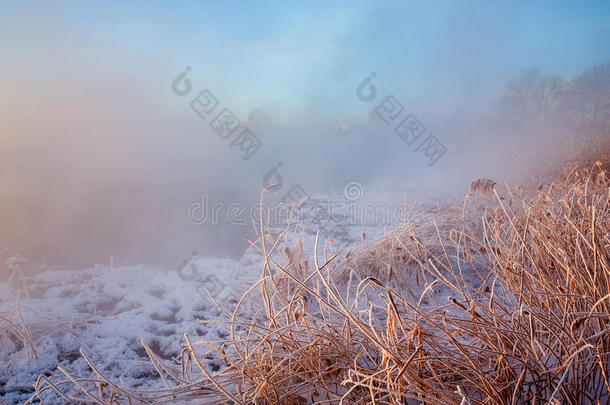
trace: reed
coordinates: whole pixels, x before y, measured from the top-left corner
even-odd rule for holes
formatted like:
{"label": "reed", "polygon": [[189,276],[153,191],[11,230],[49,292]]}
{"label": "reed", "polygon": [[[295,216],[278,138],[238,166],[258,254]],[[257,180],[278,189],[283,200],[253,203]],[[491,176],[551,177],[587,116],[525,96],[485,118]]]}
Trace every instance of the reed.
{"label": "reed", "polygon": [[[95,377],[72,376],[60,367],[58,375],[39,378],[29,404],[41,400],[48,391],[55,391],[67,401],[86,403],[196,403],[280,404],[416,404],[523,404],[527,403],[598,404],[610,402],[610,192],[607,172],[597,162],[592,168],[573,170],[564,178],[539,189],[508,189],[501,198],[491,179],[475,184],[471,191],[485,191],[490,199],[486,206],[445,207],[418,216],[384,238],[339,255],[317,248],[309,257],[300,245],[284,247],[284,235],[269,243],[265,227],[261,225],[261,239],[250,243],[265,258],[259,279],[227,315],[226,325],[231,337],[221,342],[192,342],[186,334],[180,370],[165,365],[148,350],[151,360],[168,388],[155,391],[132,390],[108,380],[81,350]],[[205,358],[211,351],[223,358],[227,367],[214,374],[207,368]],[[252,302],[259,304],[256,311],[242,310]]]}

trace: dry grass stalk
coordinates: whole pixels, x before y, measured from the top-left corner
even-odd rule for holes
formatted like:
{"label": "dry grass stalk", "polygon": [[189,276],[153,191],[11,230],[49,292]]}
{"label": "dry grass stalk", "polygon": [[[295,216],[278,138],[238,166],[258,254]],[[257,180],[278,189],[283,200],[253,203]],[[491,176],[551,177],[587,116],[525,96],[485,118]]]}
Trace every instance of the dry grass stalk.
{"label": "dry grass stalk", "polygon": [[[32,401],[53,389],[70,401],[86,403],[175,403],[198,399],[199,404],[224,398],[226,403],[261,404],[339,403],[348,404],[509,404],[543,403],[590,404],[609,403],[610,314],[610,191],[607,176],[596,166],[591,170],[574,173],[564,182],[527,196],[511,193],[509,206],[486,181],[474,187],[495,197],[497,208],[487,211],[479,224],[470,224],[470,217],[450,214],[447,221],[428,218],[401,229],[344,259],[319,256],[317,247],[311,264],[297,249],[285,251],[288,261],[280,264],[274,253],[282,238],[268,246],[263,226],[260,244],[251,243],[265,258],[260,280],[241,299],[227,323],[232,335],[225,343],[187,341],[182,367],[183,375],[172,379],[174,386],[157,391],[130,390],[110,382],[89,362],[96,378],[40,377]],[[206,371],[201,347],[221,355],[229,367],[214,375]],[[250,298],[261,301],[259,313],[246,316],[239,308]],[[194,361],[202,373],[201,379],[193,381],[188,372]],[[426,280],[419,288],[409,284],[417,276]]]}
{"label": "dry grass stalk", "polygon": [[478,191],[487,196],[493,197],[493,191],[497,183],[492,180],[484,178],[480,178],[470,183],[469,188],[469,195],[471,195]]}

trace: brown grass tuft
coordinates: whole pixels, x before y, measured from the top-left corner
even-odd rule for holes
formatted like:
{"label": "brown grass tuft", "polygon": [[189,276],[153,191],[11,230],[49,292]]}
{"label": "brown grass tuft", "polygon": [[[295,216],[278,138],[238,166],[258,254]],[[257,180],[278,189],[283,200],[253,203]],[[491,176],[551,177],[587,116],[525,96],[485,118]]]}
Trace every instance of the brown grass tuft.
{"label": "brown grass tuft", "polygon": [[471,195],[478,191],[487,196],[493,197],[493,190],[497,183],[492,180],[484,178],[480,178],[470,183],[469,188],[469,195]]}
{"label": "brown grass tuft", "polygon": [[[164,391],[145,392],[123,388],[105,379],[91,364],[97,378],[76,378],[61,370],[64,376],[40,377],[33,400],[48,390],[59,391],[70,400],[92,403],[124,403],[128,397],[132,402],[177,403],[199,398],[199,402],[266,404],[342,403],[347,404],[514,404],[537,403],[596,404],[610,402],[610,192],[607,174],[596,164],[592,169],[575,171],[564,181],[536,191],[511,192],[501,200],[491,180],[480,179],[469,189],[486,192],[493,198],[488,207],[464,210],[447,208],[420,217],[383,238],[342,257],[321,255],[317,248],[309,260],[298,245],[276,254],[281,238],[269,245],[263,226],[261,242],[252,244],[265,258],[260,280],[246,293],[226,322],[232,336],[224,342],[186,342],[181,375],[174,374],[151,355],[159,373],[172,381]],[[215,352],[226,360],[227,369],[211,375],[203,361],[207,352]],[[242,305],[250,299],[261,303],[257,313],[241,312]],[[199,380],[191,377],[192,367],[201,371]]]}

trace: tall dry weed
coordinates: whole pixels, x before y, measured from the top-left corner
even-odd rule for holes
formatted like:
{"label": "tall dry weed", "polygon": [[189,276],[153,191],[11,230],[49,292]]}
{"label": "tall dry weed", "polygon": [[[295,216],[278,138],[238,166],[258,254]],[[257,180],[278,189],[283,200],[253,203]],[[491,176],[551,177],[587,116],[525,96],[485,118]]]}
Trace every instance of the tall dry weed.
{"label": "tall dry weed", "polygon": [[[503,199],[489,182],[481,185],[494,199],[483,209],[466,206],[464,210],[447,208],[409,223],[382,239],[344,255],[327,257],[316,250],[309,259],[298,245],[280,253],[281,238],[268,245],[263,226],[261,242],[252,244],[266,259],[259,279],[228,316],[229,339],[221,342],[191,342],[187,335],[181,373],[176,373],[149,354],[160,375],[168,381],[166,391],[133,391],[107,380],[90,362],[97,378],[75,377],[60,369],[63,375],[39,379],[32,403],[49,390],[60,392],[66,399],[91,403],[185,403],[196,399],[201,403],[279,404],[332,403],[355,404],[523,404],[536,403],[601,404],[610,402],[610,192],[607,175],[598,164],[591,169],[574,171],[564,181],[526,192],[509,190]],[[227,368],[213,375],[205,365],[206,352],[216,352],[226,361]],[[260,310],[254,314],[240,310],[248,300],[258,302]],[[195,378],[192,369],[200,371],[201,377]]]}

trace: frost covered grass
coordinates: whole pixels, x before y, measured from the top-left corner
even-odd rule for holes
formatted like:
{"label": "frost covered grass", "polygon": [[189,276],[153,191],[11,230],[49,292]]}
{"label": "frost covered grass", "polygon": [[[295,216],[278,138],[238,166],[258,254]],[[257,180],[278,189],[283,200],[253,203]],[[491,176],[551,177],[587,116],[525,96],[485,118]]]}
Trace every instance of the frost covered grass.
{"label": "frost covered grass", "polygon": [[[475,185],[464,206],[429,209],[381,239],[346,252],[334,252],[331,244],[316,243],[311,255],[299,243],[287,246],[285,232],[272,238],[262,224],[260,240],[250,243],[260,254],[260,279],[229,309],[226,302],[216,302],[225,320],[209,319],[201,322],[227,330],[226,338],[213,339],[185,334],[178,368],[142,342],[161,386],[154,389],[135,389],[108,376],[81,348],[80,353],[91,373],[77,374],[61,367],[51,376],[40,376],[28,403],[52,403],[59,398],[66,402],[106,404],[139,403],[296,403],[393,404],[404,403],[463,404],[544,403],[593,404],[610,402],[610,192],[607,174],[599,163],[586,170],[577,169],[538,190],[489,185],[482,195]],[[221,359],[224,368],[214,371],[210,366],[210,359]]]}
{"label": "frost covered grass", "polygon": [[[590,170],[571,172],[566,179],[534,193],[506,191],[504,199],[493,188],[493,200],[470,209],[461,220],[459,215],[423,218],[345,259],[320,257],[314,252],[313,265],[293,257],[281,264],[272,257],[275,246],[258,245],[267,260],[257,289],[265,306],[257,321],[241,333],[233,333],[231,341],[219,347],[230,367],[215,380],[220,382],[227,375],[240,380],[234,390],[225,385],[229,399],[241,403],[473,403],[606,403],[609,398],[610,314],[610,198],[607,175],[598,164]],[[347,281],[339,284],[336,273],[348,271]],[[244,320],[234,316],[232,322],[243,324]]]}

